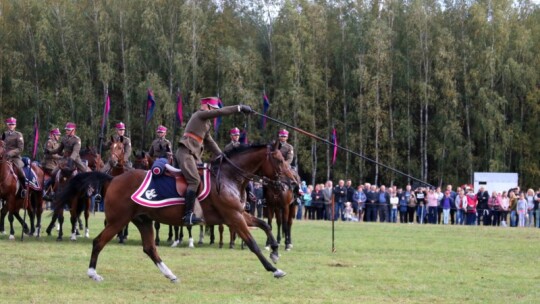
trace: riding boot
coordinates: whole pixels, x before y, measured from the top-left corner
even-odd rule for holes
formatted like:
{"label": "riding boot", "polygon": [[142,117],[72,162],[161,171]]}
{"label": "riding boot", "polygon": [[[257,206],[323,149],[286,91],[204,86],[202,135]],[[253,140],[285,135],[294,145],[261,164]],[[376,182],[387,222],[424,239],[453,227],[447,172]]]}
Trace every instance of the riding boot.
{"label": "riding boot", "polygon": [[26,195],[26,187],[28,183],[28,181],[24,173],[20,167],[14,166],[16,175],[18,176],[19,183],[20,185],[20,189],[19,194],[21,198],[24,198]]}
{"label": "riding boot", "polygon": [[185,197],[185,207],[183,221],[184,225],[194,225],[198,224],[202,222],[202,219],[198,218],[194,213],[193,210],[196,197],[196,192],[191,190],[187,190]]}
{"label": "riding boot", "polygon": [[[53,189],[55,181],[55,177],[51,176],[44,184],[44,192],[43,199],[49,201],[55,200],[54,199],[54,194]],[[49,190],[50,188],[50,192]]]}

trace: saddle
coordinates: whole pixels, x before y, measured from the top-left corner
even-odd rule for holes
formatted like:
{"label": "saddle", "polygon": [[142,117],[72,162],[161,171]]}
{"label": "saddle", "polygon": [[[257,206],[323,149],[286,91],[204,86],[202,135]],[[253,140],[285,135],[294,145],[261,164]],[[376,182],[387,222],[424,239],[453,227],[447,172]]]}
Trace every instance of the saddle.
{"label": "saddle", "polygon": [[[173,205],[184,204],[187,187],[187,183],[180,169],[175,168],[167,164],[156,161],[152,169],[147,172],[143,181],[136,191],[131,196],[132,200],[141,205],[154,208],[164,207]],[[204,200],[210,192],[211,185],[210,178],[210,171],[206,163],[198,166],[201,182],[197,194],[198,201]]]}

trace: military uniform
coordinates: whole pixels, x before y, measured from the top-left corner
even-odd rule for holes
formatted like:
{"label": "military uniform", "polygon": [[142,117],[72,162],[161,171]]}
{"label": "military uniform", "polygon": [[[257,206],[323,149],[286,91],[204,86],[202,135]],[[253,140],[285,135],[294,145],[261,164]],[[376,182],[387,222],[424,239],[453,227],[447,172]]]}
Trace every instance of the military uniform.
{"label": "military uniform", "polygon": [[149,151],[149,155],[154,158],[168,158],[168,154],[166,153],[172,153],[172,147],[171,142],[167,139],[163,137],[161,138],[156,138],[152,143]]}
{"label": "military uniform", "polygon": [[237,106],[228,106],[223,108],[206,111],[198,111],[194,113],[186,125],[185,132],[180,141],[180,145],[176,152],[176,158],[180,167],[182,170],[188,184],[188,190],[196,192],[200,182],[200,178],[197,170],[196,163],[203,163],[201,158],[205,147],[215,156],[221,154],[221,150],[211,136],[210,131],[213,127],[213,123],[212,119],[217,117],[239,113],[241,107]]}
{"label": "military uniform", "polygon": [[[47,153],[44,155],[44,159],[42,163],[42,167],[48,172],[51,173],[58,165],[58,161],[63,157],[59,154],[51,154]],[[57,149],[60,145],[60,143],[56,140],[51,138],[47,141],[45,146],[45,150],[53,150]]]}
{"label": "military uniform", "polygon": [[283,157],[288,164],[291,165],[293,160],[294,156],[293,146],[286,142],[281,142],[280,151],[282,153]]}
{"label": "military uniform", "polygon": [[[79,154],[81,145],[81,140],[78,136],[74,135],[65,135],[61,140],[60,144],[57,149],[48,150],[47,148],[46,152],[53,154],[58,154],[63,153],[65,159],[69,158],[72,159],[77,168],[79,172],[85,172],[89,171],[88,169],[82,162]],[[57,172],[56,168],[53,173]]]}
{"label": "military uniform", "polygon": [[239,147],[242,144],[238,141],[232,141],[224,147],[223,151],[226,152],[234,149],[235,148]]}
{"label": "military uniform", "polygon": [[[112,140],[109,140],[106,144],[105,148],[109,150],[113,143],[114,142],[122,142],[124,147],[124,166],[127,168],[131,168],[130,155],[131,157],[132,150],[130,138],[129,138],[125,136],[120,136],[117,134],[113,135],[112,136]],[[108,172],[111,168],[110,162],[107,162],[103,168],[102,167],[101,172]]]}
{"label": "military uniform", "polygon": [[24,142],[22,133],[15,131],[5,131],[2,137],[5,143],[5,149],[8,160],[9,160],[19,168],[23,168],[23,163],[21,159],[21,154],[24,149]]}

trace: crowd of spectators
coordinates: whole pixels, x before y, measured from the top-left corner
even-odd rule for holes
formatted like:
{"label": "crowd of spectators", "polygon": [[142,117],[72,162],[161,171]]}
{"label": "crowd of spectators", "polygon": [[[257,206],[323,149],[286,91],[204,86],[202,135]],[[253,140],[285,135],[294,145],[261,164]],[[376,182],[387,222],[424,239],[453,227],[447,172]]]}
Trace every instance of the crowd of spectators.
{"label": "crowd of spectators", "polygon": [[494,191],[490,194],[484,187],[480,187],[476,193],[472,187],[457,187],[454,192],[453,186],[448,184],[443,192],[440,187],[436,188],[418,187],[413,190],[410,184],[403,189],[395,186],[387,187],[383,184],[379,187],[367,183],[358,185],[355,189],[350,180],[339,180],[338,184],[334,186],[332,181],[328,181],[324,184],[308,185],[302,184],[301,188],[302,192],[298,209],[297,220],[335,220],[364,222],[382,222],[412,224],[475,225],[494,226],[527,227],[535,227],[540,228],[540,189],[536,192],[532,189],[522,191],[519,187],[500,192]]}

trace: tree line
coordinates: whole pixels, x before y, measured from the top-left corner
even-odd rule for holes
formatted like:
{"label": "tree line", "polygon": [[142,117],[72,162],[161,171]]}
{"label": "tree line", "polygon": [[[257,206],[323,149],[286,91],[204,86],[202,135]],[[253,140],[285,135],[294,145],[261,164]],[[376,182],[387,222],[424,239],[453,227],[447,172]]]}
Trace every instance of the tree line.
{"label": "tree line", "polygon": [[[540,81],[540,10],[532,1],[486,0],[408,0],[336,1],[326,0],[219,0],[98,0],[82,1],[60,0],[1,0],[0,5],[0,105],[3,117],[16,116],[30,152],[34,117],[38,117],[43,145],[48,129],[63,126],[67,120],[75,122],[84,145],[98,145],[105,93],[110,95],[112,105],[107,128],[122,120],[126,124],[135,149],[146,149],[158,123],[174,128],[176,141],[182,133],[182,127],[175,123],[176,97],[179,91],[183,97],[184,123],[197,108],[200,97],[219,95],[225,104],[245,103],[261,113],[263,93],[270,99],[269,115],[328,139],[335,127],[339,145],[434,184],[458,184],[470,182],[474,171],[517,172],[524,187],[540,185]],[[293,143],[301,176],[311,183],[331,178],[342,178],[388,184],[409,182],[407,178],[341,151],[332,165],[332,147],[291,131],[289,142]],[[215,136],[222,147],[228,140],[228,130],[234,126],[246,130],[250,141],[270,141],[281,126],[270,123],[262,130],[259,117],[225,117]],[[148,88],[153,90],[156,102],[155,114],[147,126],[143,121]]]}

